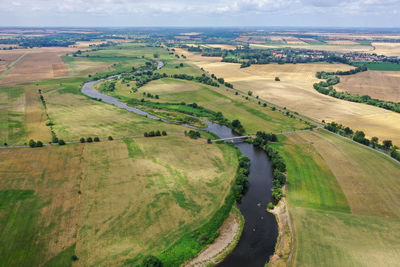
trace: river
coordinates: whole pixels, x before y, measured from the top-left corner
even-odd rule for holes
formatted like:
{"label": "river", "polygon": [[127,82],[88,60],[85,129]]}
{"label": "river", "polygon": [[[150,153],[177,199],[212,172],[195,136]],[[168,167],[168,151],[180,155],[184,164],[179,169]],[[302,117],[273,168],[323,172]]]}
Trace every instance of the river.
{"label": "river", "polygon": [[[273,176],[271,162],[264,151],[250,144],[236,141],[235,146],[239,148],[242,153],[250,159],[250,164],[249,184],[248,189],[238,206],[245,219],[245,223],[242,235],[238,244],[231,254],[222,262],[217,266],[236,267],[250,266],[259,267],[264,266],[274,252],[275,245],[278,235],[278,227],[274,215],[266,211],[267,204],[271,201],[271,192]],[[114,97],[103,94],[93,88],[93,86],[97,81],[92,81],[84,84],[81,91],[86,95],[90,97],[100,99],[104,102],[109,103],[140,115],[153,119],[159,119],[159,118],[141,110],[127,105]],[[230,128],[205,120],[209,127],[201,129],[207,130],[217,135],[221,138],[226,138],[236,136]],[[164,65],[163,61],[158,61],[157,69],[161,69]],[[173,123],[166,120],[161,120],[167,123]]]}

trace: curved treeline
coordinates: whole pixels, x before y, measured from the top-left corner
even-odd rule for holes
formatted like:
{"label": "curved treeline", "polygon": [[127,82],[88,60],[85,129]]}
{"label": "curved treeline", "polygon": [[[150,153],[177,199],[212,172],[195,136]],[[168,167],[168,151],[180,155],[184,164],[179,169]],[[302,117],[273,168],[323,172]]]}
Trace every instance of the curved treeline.
{"label": "curved treeline", "polygon": [[400,101],[399,103],[372,98],[368,95],[363,95],[353,94],[345,92],[339,92],[334,89],[333,86],[339,83],[341,79],[337,75],[351,75],[360,72],[367,71],[367,66],[363,65],[348,71],[326,72],[317,72],[316,77],[320,79],[324,79],[326,81],[322,81],[313,85],[314,89],[323,94],[331,96],[336,98],[358,103],[364,103],[370,105],[375,106],[396,112],[400,113]]}

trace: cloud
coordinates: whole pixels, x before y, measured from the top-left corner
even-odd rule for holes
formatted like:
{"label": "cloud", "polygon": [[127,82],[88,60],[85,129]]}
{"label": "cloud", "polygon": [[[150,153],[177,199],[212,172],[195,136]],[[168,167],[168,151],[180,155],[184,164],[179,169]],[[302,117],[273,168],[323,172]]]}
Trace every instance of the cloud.
{"label": "cloud", "polygon": [[[42,20],[56,16],[82,18],[83,23],[93,16],[107,17],[111,20],[118,21],[119,17],[132,17],[132,21],[137,21],[141,18],[163,18],[164,24],[171,25],[168,20],[173,21],[177,20],[190,22],[195,17],[203,18],[203,23],[207,22],[206,18],[215,21],[224,21],[234,25],[238,22],[237,17],[242,17],[244,21],[259,21],[261,25],[263,21],[254,18],[264,18],[270,22],[275,15],[279,15],[290,22],[293,16],[299,17],[303,16],[305,21],[311,17],[324,19],[323,14],[339,17],[349,14],[360,17],[372,14],[387,19],[387,14],[400,14],[400,0],[394,0],[276,0],[156,0],[56,0],[0,0],[0,11],[8,16],[0,16],[0,25],[6,25],[10,23],[16,24],[24,15],[26,20],[34,21],[38,16]],[[400,25],[399,19],[392,24]],[[10,20],[14,14],[14,21]],[[158,24],[159,20],[153,20]]]}

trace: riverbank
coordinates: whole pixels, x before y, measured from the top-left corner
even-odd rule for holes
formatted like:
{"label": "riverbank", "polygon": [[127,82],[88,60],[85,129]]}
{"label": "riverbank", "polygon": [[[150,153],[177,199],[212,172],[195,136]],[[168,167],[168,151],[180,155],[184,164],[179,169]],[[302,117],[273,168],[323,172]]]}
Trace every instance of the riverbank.
{"label": "riverbank", "polygon": [[222,261],[225,257],[231,253],[236,246],[240,239],[243,229],[244,223],[244,219],[239,210],[236,206],[233,206],[231,211],[228,217],[224,222],[219,229],[220,233],[213,243],[204,248],[202,252],[199,253],[199,255],[188,262],[184,265],[185,267],[198,266],[213,266]]}
{"label": "riverbank", "polygon": [[293,250],[293,231],[290,219],[286,197],[283,197],[278,204],[271,210],[267,210],[271,213],[274,214],[278,223],[279,233],[276,245],[274,254],[270,257],[269,261],[265,266],[272,267],[276,267],[287,266],[291,261],[292,254]]}

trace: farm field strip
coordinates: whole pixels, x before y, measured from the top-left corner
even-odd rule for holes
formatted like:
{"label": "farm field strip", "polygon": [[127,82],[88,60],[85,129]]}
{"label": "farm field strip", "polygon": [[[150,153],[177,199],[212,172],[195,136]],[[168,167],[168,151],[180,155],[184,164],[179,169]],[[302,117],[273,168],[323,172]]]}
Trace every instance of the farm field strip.
{"label": "farm field strip", "polygon": [[[400,185],[398,178],[400,174],[400,165],[379,152],[324,130],[318,130],[291,134],[280,138],[283,144],[276,146],[285,158],[288,168],[288,196],[289,209],[294,228],[294,236],[295,248],[291,265],[296,266],[324,265],[353,266],[376,266],[377,262],[386,265],[391,265],[399,260],[400,255],[397,251],[400,246],[397,237],[396,229],[400,226],[400,196],[398,192]],[[324,187],[322,191],[315,187]],[[328,180],[337,182],[325,183]],[[364,251],[369,251],[367,256]]]}

